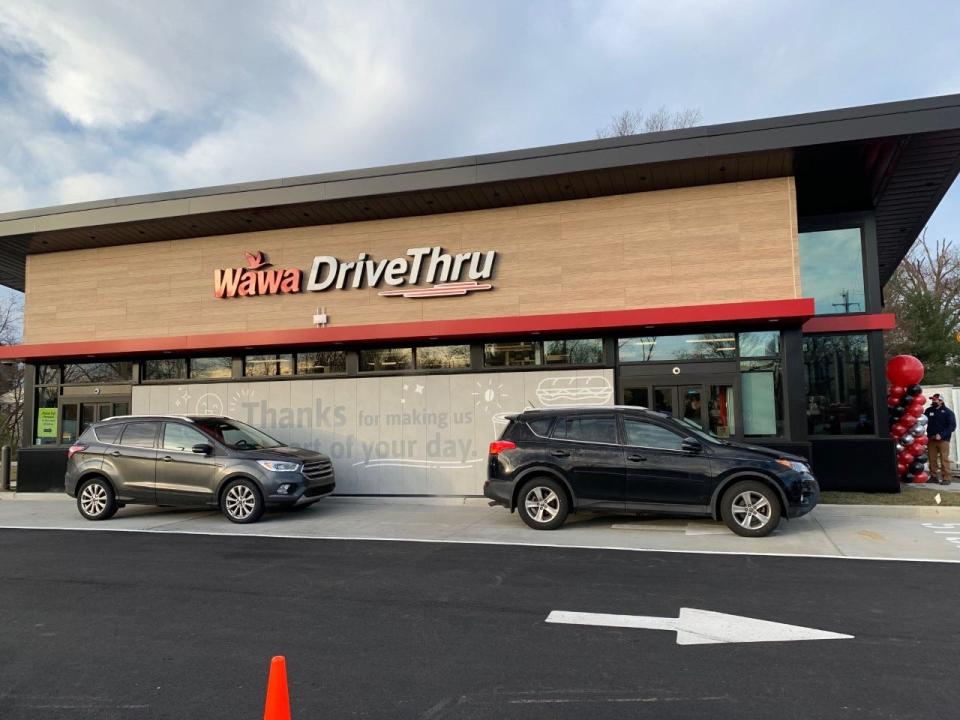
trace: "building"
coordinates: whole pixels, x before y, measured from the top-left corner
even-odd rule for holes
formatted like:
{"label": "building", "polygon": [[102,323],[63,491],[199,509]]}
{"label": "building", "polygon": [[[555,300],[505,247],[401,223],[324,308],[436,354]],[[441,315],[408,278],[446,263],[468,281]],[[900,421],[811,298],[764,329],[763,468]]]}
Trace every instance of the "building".
{"label": "building", "polygon": [[0,282],[26,292],[24,344],[0,350],[0,359],[28,362],[21,489],[59,488],[67,447],[93,420],[126,413],[227,413],[296,445],[318,448],[334,457],[342,493],[441,495],[480,494],[488,445],[509,415],[531,405],[629,403],[664,409],[720,435],[807,455],[826,488],[897,489],[893,446],[887,436],[882,332],[896,320],[883,312],[882,289],[960,169],[960,96],[950,96],[486,155],[103,201],[0,215]]}

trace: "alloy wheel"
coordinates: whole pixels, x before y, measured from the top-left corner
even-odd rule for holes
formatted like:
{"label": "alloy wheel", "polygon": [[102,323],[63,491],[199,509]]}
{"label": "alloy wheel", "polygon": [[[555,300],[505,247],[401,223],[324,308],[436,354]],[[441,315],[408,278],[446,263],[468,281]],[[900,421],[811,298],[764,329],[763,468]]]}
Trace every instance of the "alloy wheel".
{"label": "alloy wheel", "polygon": [[748,490],[737,495],[733,500],[731,510],[735,521],[742,527],[748,530],[755,531],[765,526],[771,520],[772,510],[769,500],[762,494],[752,490]]}
{"label": "alloy wheel", "polygon": [[80,500],[81,506],[85,513],[91,517],[95,517],[103,513],[108,503],[108,496],[106,488],[98,482],[91,482],[84,486],[81,492]]}
{"label": "alloy wheel", "polygon": [[556,517],[560,510],[560,498],[551,488],[540,486],[535,486],[527,493],[524,503],[528,515],[538,523],[548,523]]}
{"label": "alloy wheel", "polygon": [[227,511],[230,516],[239,520],[244,520],[251,516],[255,509],[257,500],[252,489],[243,484],[237,484],[228,489],[225,499],[225,506]]}

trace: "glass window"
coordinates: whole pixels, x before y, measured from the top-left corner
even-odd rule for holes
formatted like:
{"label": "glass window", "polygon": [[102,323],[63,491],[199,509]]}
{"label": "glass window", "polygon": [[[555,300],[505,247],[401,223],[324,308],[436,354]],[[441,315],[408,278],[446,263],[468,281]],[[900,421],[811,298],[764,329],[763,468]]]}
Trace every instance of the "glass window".
{"label": "glass window", "polygon": [[766,361],[749,361],[741,362],[741,380],[744,432],[744,436],[783,436],[782,378],[780,362],[774,359]]}
{"label": "glass window", "polygon": [[197,430],[178,423],[165,423],[163,443],[162,446],[164,450],[185,451],[190,451],[194,445],[201,444],[209,444],[209,439]]}
{"label": "glass window", "polygon": [[251,377],[284,376],[293,375],[293,354],[270,354],[266,355],[249,355],[244,358],[244,376]]}
{"label": "glass window", "polygon": [[380,371],[396,371],[413,369],[413,348],[392,348],[390,349],[380,349],[362,350],[360,354],[360,365],[359,370],[363,372]]}
{"label": "glass window", "polygon": [[105,443],[114,444],[118,442],[123,425],[120,422],[115,424],[99,426],[95,430],[95,434],[98,440]]}
{"label": "glass window", "polygon": [[58,384],[60,379],[59,372],[59,366],[55,365],[39,365],[37,371],[37,384],[41,385],[48,384]]}
{"label": "glass window", "polygon": [[127,423],[123,432],[120,443],[125,446],[151,448],[155,447],[155,441],[159,424],[155,422],[134,422]]}
{"label": "glass window", "polygon": [[484,346],[484,366],[489,367],[528,366],[540,364],[539,349],[539,343],[520,341],[515,342],[489,343]]}
{"label": "glass window", "polygon": [[63,374],[63,384],[80,384],[97,383],[128,382],[132,381],[132,362],[97,362],[95,363],[78,363],[64,365]]}
{"label": "glass window", "polygon": [[59,390],[55,387],[41,387],[36,390],[36,431],[34,441],[35,445],[57,444],[59,436],[59,415],[58,406]]}
{"label": "glass window", "polygon": [[453,345],[451,346],[438,346],[420,347],[416,349],[416,367],[424,369],[453,368],[465,368],[470,367],[470,345]]}
{"label": "glass window", "polygon": [[677,450],[682,450],[682,436],[656,424],[640,420],[625,418],[624,425],[626,441],[626,445],[658,449]]}
{"label": "glass window", "polygon": [[534,433],[543,437],[548,437],[551,424],[553,423],[554,417],[547,417],[545,418],[539,418],[528,421],[528,425]]}
{"label": "glass window", "polygon": [[148,360],[144,362],[144,380],[165,380],[186,379],[188,366],[187,360],[183,358],[166,358],[164,359]]}
{"label": "glass window", "polygon": [[235,420],[228,420],[216,418],[201,418],[196,421],[197,426],[203,431],[232,449],[243,450],[282,447],[282,443],[253,427]]}
{"label": "glass window", "polygon": [[296,373],[300,375],[323,374],[341,374],[346,372],[346,353],[342,351],[319,351],[315,352],[298,353],[296,357]]}
{"label": "glass window", "polygon": [[807,412],[808,433],[812,435],[835,435],[874,434],[875,428],[871,387],[871,378],[867,336],[860,334],[852,335],[806,336],[803,343],[806,378]]}
{"label": "glass window", "polygon": [[739,339],[740,357],[778,357],[780,353],[780,335],[779,331],[761,331],[759,332],[751,332],[739,333]]}
{"label": "glass window", "polygon": [[129,404],[124,402],[125,403],[113,403],[112,409],[111,416],[114,417],[129,415]]}
{"label": "glass window", "polygon": [[613,444],[617,443],[616,423],[614,416],[600,415],[587,415],[589,416],[570,417],[562,418],[556,422],[553,434],[554,438],[576,441]]}
{"label": "glass window", "polygon": [[815,232],[800,233],[798,237],[802,296],[814,298],[816,314],[839,314],[865,311],[861,232],[858,227]]}
{"label": "glass window", "polygon": [[603,360],[603,354],[602,339],[574,339],[572,340],[550,340],[544,341],[544,363],[549,364],[570,364],[579,365],[602,364]]}
{"label": "glass window", "polygon": [[734,387],[727,385],[710,385],[709,390],[710,394],[707,408],[708,414],[709,431],[720,438],[729,438],[736,434]]}
{"label": "glass window", "polygon": [[736,358],[736,337],[734,332],[719,332],[714,333],[667,336],[655,336],[624,338],[619,340],[619,357],[622,362],[646,362],[680,360],[721,360]]}
{"label": "glass window", "polygon": [[78,436],[79,426],[79,405],[74,402],[69,404],[64,404],[61,408],[60,441],[63,444],[69,444],[74,442]]}
{"label": "glass window", "polygon": [[232,371],[232,357],[208,357],[206,358],[193,358],[189,360],[190,368],[190,379],[212,379],[231,378],[233,374]]}

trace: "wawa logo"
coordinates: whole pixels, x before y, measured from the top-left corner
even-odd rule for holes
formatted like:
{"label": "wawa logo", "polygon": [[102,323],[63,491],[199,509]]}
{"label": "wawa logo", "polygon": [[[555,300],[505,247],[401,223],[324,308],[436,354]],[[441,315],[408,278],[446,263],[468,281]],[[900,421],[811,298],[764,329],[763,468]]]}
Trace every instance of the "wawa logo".
{"label": "wawa logo", "polygon": [[303,272],[299,269],[293,268],[284,269],[273,268],[262,251],[252,252],[244,251],[247,267],[239,268],[218,269],[214,270],[214,282],[215,298],[227,298],[263,295],[297,293],[301,292]]}

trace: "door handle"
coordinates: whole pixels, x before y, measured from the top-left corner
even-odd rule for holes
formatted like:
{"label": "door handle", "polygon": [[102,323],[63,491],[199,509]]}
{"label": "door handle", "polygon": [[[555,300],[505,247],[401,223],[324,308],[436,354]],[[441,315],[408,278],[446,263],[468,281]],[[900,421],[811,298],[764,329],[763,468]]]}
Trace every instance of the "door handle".
{"label": "door handle", "polygon": [[570,453],[565,450],[557,449],[551,451],[551,455],[558,457],[569,457]]}
{"label": "door handle", "polygon": [[161,459],[165,462],[170,462],[174,459],[171,456],[167,455],[168,456],[165,456]]}
{"label": "door handle", "polygon": [[109,454],[113,457],[119,457],[121,456],[121,452],[117,450],[113,451]]}
{"label": "door handle", "polygon": [[646,461],[647,457],[636,454],[631,455],[627,456],[627,460],[634,462],[639,462]]}

